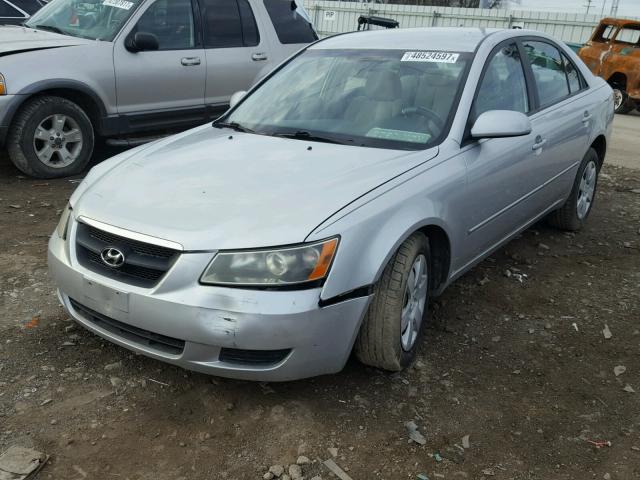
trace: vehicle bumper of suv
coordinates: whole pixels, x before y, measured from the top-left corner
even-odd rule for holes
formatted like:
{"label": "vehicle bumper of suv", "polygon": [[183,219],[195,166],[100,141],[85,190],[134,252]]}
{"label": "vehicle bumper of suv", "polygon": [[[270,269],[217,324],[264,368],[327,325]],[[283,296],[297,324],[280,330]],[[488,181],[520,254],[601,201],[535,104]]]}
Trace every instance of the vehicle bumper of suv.
{"label": "vehicle bumper of suv", "polygon": [[57,286],[59,297],[64,307],[77,322],[105,339],[139,353],[195,371],[232,378],[265,381],[284,381],[337,372],[343,368],[349,356],[362,319],[370,300],[368,296],[351,299],[324,307],[319,307],[320,289],[281,291],[252,290],[199,285],[198,278],[212,257],[212,253],[183,253],[154,288],[142,288],[126,284],[88,270],[78,263],[73,242],[64,241],[54,232],[49,243],[48,258],[50,275]]}

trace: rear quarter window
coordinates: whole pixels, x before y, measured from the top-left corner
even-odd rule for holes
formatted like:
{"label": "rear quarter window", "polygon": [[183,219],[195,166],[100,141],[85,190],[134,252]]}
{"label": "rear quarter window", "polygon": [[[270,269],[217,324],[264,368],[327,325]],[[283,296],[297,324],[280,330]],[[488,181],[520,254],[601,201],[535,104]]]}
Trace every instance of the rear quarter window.
{"label": "rear quarter window", "polygon": [[305,44],[310,43],[318,39],[311,25],[296,9],[294,1],[288,0],[264,0],[264,4],[279,40],[283,44]]}

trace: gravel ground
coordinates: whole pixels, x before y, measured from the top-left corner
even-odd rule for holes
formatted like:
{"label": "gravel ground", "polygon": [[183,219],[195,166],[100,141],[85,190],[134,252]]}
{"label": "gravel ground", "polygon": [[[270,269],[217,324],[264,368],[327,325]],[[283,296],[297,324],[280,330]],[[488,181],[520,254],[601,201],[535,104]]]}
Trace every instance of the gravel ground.
{"label": "gravel ground", "polygon": [[331,459],[354,479],[415,479],[419,473],[430,479],[639,479],[640,467],[640,171],[607,165],[601,177],[600,191],[587,229],[574,235],[556,231],[543,224],[536,225],[459,280],[432,304],[432,321],[414,366],[406,372],[392,375],[364,367],[352,359],[341,374],[282,384],[263,384],[220,379],[178,369],[116,347],[74,325],[60,307],[46,273],[46,242],[75,184],[70,180],[40,181],[22,177],[6,162],[0,162],[0,351],[0,451],[17,444],[36,448],[52,456],[38,479],[261,479],[270,467],[285,477],[300,455],[310,459],[299,466],[305,478],[332,478],[320,461]]}

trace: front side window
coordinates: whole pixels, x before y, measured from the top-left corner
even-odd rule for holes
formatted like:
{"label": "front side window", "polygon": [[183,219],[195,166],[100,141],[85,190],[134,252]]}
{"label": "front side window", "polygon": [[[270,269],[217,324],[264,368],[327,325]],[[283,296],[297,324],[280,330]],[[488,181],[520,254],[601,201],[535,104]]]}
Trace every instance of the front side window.
{"label": "front side window", "polygon": [[526,82],[521,58],[516,44],[510,44],[499,49],[490,60],[485,71],[475,100],[472,117],[474,121],[481,114],[490,110],[510,110],[525,113],[529,112],[529,106]]}
{"label": "front side window", "polygon": [[635,46],[640,45],[640,27],[635,28],[627,27],[623,27],[618,33],[615,40],[618,43],[622,43]]}
{"label": "front side window", "polygon": [[457,94],[472,54],[436,52],[407,52],[403,50],[354,50],[310,49],[291,61],[255,91],[221,122],[238,124],[259,134],[278,136],[295,136],[350,145],[417,150],[435,145],[446,135],[450,116],[457,106]]}
{"label": "front side window", "polygon": [[594,41],[599,42],[606,42],[610,40],[614,32],[615,28],[613,25],[605,25],[600,25],[599,29],[593,39]]}
{"label": "front side window", "polygon": [[318,39],[309,20],[298,8],[294,0],[264,0],[264,3],[279,40],[283,44],[305,44],[310,43]]}
{"label": "front side window", "polygon": [[250,6],[247,0],[203,0],[205,27],[205,47],[210,48],[226,48],[259,45],[259,36],[254,16]]}
{"label": "front side window", "polygon": [[525,41],[523,44],[529,60],[532,69],[539,98],[541,108],[551,105],[570,95],[569,85],[565,71],[565,67],[560,53],[557,48],[545,42],[529,41]]}
{"label": "front side window", "polygon": [[57,0],[49,3],[39,10],[25,23],[27,27],[54,32],[77,37],[107,41],[112,41],[128,19],[143,2],[142,0]]}
{"label": "front side window", "polygon": [[159,50],[172,50],[189,49],[194,48],[196,43],[193,12],[190,0],[156,0],[145,12],[138,21],[134,31],[150,33],[157,37],[159,45]]}

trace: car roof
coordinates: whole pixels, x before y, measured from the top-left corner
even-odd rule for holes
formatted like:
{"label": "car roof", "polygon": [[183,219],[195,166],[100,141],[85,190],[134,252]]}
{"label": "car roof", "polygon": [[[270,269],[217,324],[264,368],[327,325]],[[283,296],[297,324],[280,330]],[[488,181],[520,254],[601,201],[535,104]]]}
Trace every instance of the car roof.
{"label": "car roof", "polygon": [[506,29],[448,27],[436,27],[434,28],[415,28],[361,31],[346,34],[342,34],[329,37],[312,45],[310,49],[370,49],[431,50],[465,52],[474,52],[479,43],[490,34],[501,31]]}

